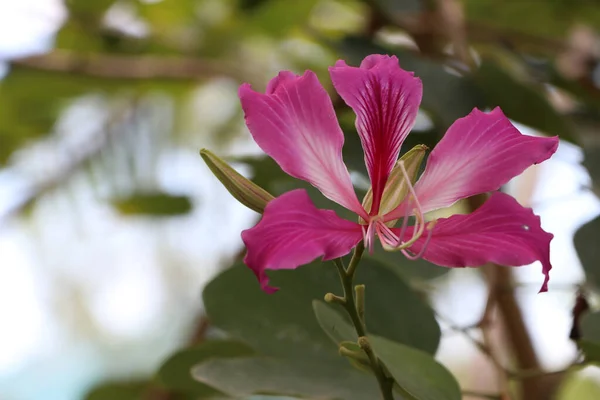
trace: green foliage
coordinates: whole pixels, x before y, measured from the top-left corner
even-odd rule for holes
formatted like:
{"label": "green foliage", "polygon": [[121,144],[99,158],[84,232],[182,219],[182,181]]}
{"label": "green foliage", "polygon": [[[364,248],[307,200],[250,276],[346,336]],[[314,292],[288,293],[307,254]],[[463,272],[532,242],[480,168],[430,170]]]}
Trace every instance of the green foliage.
{"label": "green foliage", "polygon": [[[324,355],[315,343],[325,344],[329,342],[314,318],[311,306],[312,300],[322,299],[325,293],[338,291],[339,281],[336,269],[329,263],[324,264],[316,262],[293,271],[272,271],[270,275],[275,286],[280,286],[281,290],[272,296],[263,293],[249,269],[240,265],[225,271],[205,288],[203,297],[209,317],[216,326],[247,342],[262,354],[275,356],[282,355],[297,357],[301,359],[314,357],[314,352]],[[362,261],[356,275],[356,282],[367,285],[367,295],[366,312],[369,319],[369,331],[434,354],[439,342],[440,331],[432,311],[412,289],[396,275],[376,261],[367,259]],[[274,336],[280,340],[274,341]]]}
{"label": "green foliage", "polygon": [[16,150],[48,134],[59,114],[73,97],[86,92],[86,87],[82,81],[68,76],[55,75],[33,70],[14,69],[7,77],[0,81],[0,166],[6,163],[9,156]]}
{"label": "green foliage", "polygon": [[251,356],[254,352],[251,348],[240,342],[224,340],[220,341],[212,340],[203,343],[194,347],[182,350],[174,354],[163,364],[158,372],[158,376],[162,384],[171,391],[192,394],[201,398],[210,398],[225,395],[217,390],[192,378],[191,372],[193,367],[198,364],[213,359],[244,357]]}
{"label": "green foliage", "polygon": [[[248,267],[238,265],[222,273],[205,288],[203,296],[207,313],[213,324],[233,337],[243,340],[259,353],[258,357],[229,359],[216,359],[201,363],[194,369],[194,378],[233,396],[248,395],[254,393],[277,393],[281,394],[351,399],[375,398],[377,394],[375,382],[372,378],[357,371],[341,358],[314,316],[311,304],[313,300],[321,299],[326,292],[337,291],[339,284],[336,269],[330,264],[313,263],[293,271],[273,271],[271,275],[273,283],[282,289],[274,295],[263,293]],[[367,293],[366,313],[370,331],[424,350],[432,355],[439,344],[440,331],[430,308],[397,276],[374,260],[364,260],[357,273],[356,280],[378,290]]]}
{"label": "green foliage", "polygon": [[533,84],[527,84],[520,82],[499,66],[490,62],[484,62],[476,72],[474,78],[486,98],[486,103],[491,107],[499,106],[508,117],[538,130],[549,135],[558,135],[567,140],[574,141],[574,136],[570,125],[549,103],[538,88]]}
{"label": "green foliage", "polygon": [[[600,217],[598,217],[584,225],[574,234],[574,244],[587,277],[587,281],[597,288],[600,288],[600,246],[598,246],[598,239],[600,236]],[[600,341],[600,334],[598,338]]]}
{"label": "green foliage", "polygon": [[301,25],[306,22],[318,0],[311,0],[295,1],[291,2],[287,0],[269,0],[261,2],[250,11],[248,18],[249,29],[257,29],[275,37],[286,34],[291,29]]}
{"label": "green foliage", "polygon": [[332,364],[325,359],[301,362],[269,357],[255,357],[253,358],[241,358],[225,360],[217,359],[202,363],[193,369],[193,376],[198,380],[209,384],[230,395],[238,398],[255,394],[278,394],[310,399],[335,399],[356,400],[373,399],[377,398],[378,393],[375,381],[371,377],[354,370],[349,367],[346,369]]}
{"label": "green foliage", "polygon": [[563,37],[574,23],[589,23],[595,26],[600,26],[600,10],[594,1],[578,0],[526,1],[514,0],[499,2],[488,0],[463,0],[467,17],[469,20],[480,23],[485,26],[498,29],[504,28],[514,32],[519,32],[538,35],[542,37]]}
{"label": "green foliage", "polygon": [[584,315],[581,320],[581,330],[582,336],[578,343],[580,348],[584,354],[586,362],[596,363],[600,363],[600,312],[595,312],[593,313],[589,313]]}
{"label": "green foliage", "polygon": [[164,217],[181,215],[189,213],[192,209],[192,204],[190,199],[185,196],[176,196],[158,192],[156,193],[136,193],[124,198],[114,199],[112,202],[113,206],[123,215],[144,215],[156,217]]}
{"label": "green foliage", "polygon": [[[460,387],[453,376],[429,354],[379,336],[369,335],[369,341],[375,353],[385,364],[390,374],[398,385],[398,389],[402,394],[404,398],[419,400],[423,399],[432,400],[448,400],[461,399]],[[322,328],[337,345],[341,345],[345,341],[357,341],[357,336],[347,319],[341,315],[330,306],[320,301],[314,301],[313,306],[317,319]]]}
{"label": "green foliage", "polygon": [[458,400],[462,398],[460,388],[456,380],[448,370],[440,364],[430,355],[426,353],[382,337],[370,336],[369,340],[376,354],[385,364],[389,372],[400,388],[401,393],[416,400]]}
{"label": "green foliage", "polygon": [[85,396],[85,400],[143,400],[150,382],[144,381],[132,381],[130,382],[111,382],[102,384],[94,388]]}

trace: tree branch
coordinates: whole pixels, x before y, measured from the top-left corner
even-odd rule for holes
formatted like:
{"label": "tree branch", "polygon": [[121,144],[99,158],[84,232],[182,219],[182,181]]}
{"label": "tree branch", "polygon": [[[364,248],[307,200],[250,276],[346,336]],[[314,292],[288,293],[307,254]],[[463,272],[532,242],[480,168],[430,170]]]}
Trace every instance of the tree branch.
{"label": "tree branch", "polygon": [[59,73],[77,74],[100,78],[127,79],[159,79],[192,80],[223,76],[240,78],[240,70],[220,61],[195,58],[158,56],[148,55],[120,55],[104,53],[83,53],[67,50],[55,50],[50,53],[12,60],[10,64],[15,67],[26,68]]}
{"label": "tree branch", "polygon": [[[491,264],[483,268],[484,273],[488,282],[490,297],[495,305],[502,321],[505,335],[513,351],[519,370],[540,371],[535,375],[522,377],[521,382],[522,398],[540,400],[551,399],[562,374],[558,373],[548,376],[544,373],[534,348],[533,342],[524,321],[524,317],[513,290],[514,285],[512,271],[509,267]],[[470,209],[474,210],[483,204],[487,198],[486,194],[469,198]],[[490,313],[491,309],[486,308],[486,314]]]}

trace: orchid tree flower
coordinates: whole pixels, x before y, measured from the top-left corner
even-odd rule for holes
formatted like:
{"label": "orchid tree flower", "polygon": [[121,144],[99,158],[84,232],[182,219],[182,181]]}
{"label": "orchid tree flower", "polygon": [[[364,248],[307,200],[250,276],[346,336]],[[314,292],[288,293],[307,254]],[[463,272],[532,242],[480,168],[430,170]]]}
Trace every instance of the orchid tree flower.
{"label": "orchid tree flower", "polygon": [[[362,145],[371,188],[362,203],[358,199],[342,156],[344,138],[330,98],[314,73],[307,70],[301,77],[285,70],[270,81],[264,94],[254,91],[248,83],[240,86],[239,95],[248,129],[256,142],[287,174],[310,183],[329,199],[356,213],[358,222],[341,219],[333,210],[317,209],[304,189],[292,190],[270,201],[257,225],[241,233],[247,250],[244,262],[255,273],[264,292],[272,293],[278,289],[268,285],[267,270],[294,269],[319,257],[330,260],[346,255],[362,241],[371,249],[377,237],[385,249],[400,251],[410,258],[420,257],[443,267],[475,267],[490,262],[508,266],[521,266],[540,260],[545,277],[540,291],[546,291],[550,272],[549,246],[553,235],[541,229],[539,217],[508,195],[498,191],[500,187],[532,165],[548,159],[557,149],[558,138],[534,137],[521,134],[499,108],[487,113],[476,109],[453,124],[430,154],[423,173],[414,185],[411,178],[416,172],[411,157],[398,160],[402,144],[413,126],[422,97],[422,82],[414,74],[400,68],[397,58],[384,55],[370,55],[364,59],[359,67],[353,67],[340,60],[329,71],[336,91],[356,115],[356,126]],[[491,191],[491,195],[483,205],[468,215],[456,215],[431,221],[425,219],[424,213],[450,206],[461,199]],[[414,217],[415,224],[408,226],[409,217]]]}

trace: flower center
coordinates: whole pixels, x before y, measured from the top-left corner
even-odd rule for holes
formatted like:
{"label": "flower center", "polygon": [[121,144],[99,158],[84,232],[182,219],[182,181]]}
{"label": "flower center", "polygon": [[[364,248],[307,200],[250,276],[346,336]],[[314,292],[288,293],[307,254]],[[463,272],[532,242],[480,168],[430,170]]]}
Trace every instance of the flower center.
{"label": "flower center", "polygon": [[[424,218],[424,214],[411,181],[406,170],[403,162],[401,162],[400,167],[408,187],[409,191],[404,208],[405,212],[403,217],[402,226],[399,233],[397,234],[388,225],[382,215],[375,215],[370,218],[367,226],[363,227],[363,231],[365,246],[372,253],[376,234],[379,238],[383,246],[386,250],[395,251],[401,251],[407,258],[415,260],[421,257],[424,253],[431,238],[436,221],[427,223]],[[413,244],[423,236],[427,229],[427,237],[419,253],[414,254],[408,250]],[[407,239],[405,237],[408,230],[408,220],[411,215],[415,216],[415,224],[412,228],[412,236]]]}

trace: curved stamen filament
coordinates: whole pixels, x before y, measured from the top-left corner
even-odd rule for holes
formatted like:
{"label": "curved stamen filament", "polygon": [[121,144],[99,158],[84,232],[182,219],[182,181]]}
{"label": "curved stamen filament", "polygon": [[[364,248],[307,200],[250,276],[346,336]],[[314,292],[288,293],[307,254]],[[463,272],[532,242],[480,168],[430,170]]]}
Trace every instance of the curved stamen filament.
{"label": "curved stamen filament", "polygon": [[374,239],[376,231],[377,230],[373,228],[374,223],[371,222],[367,227],[363,226],[363,234],[365,246],[368,250],[371,255],[373,252]]}
{"label": "curved stamen filament", "polygon": [[405,213],[404,213],[402,225],[400,233],[398,237],[403,238],[405,234],[406,230],[408,226],[408,220],[410,216],[410,212],[412,203],[412,198],[409,198],[408,203],[408,204],[405,208]]}
{"label": "curved stamen filament", "polygon": [[432,236],[434,225],[435,227],[435,221],[429,224],[427,228],[428,232],[426,240],[418,254],[412,255],[407,249],[403,249],[401,250],[404,255],[408,258],[412,260],[416,260],[422,257],[425,252],[430,241]]}
{"label": "curved stamen filament", "polygon": [[[400,162],[399,166],[409,190],[409,196],[405,208],[405,213],[400,233],[397,237],[386,224],[379,221],[374,222],[378,225],[377,231],[382,240],[387,246],[391,247],[395,250],[402,250],[408,248],[418,240],[423,234],[425,229],[426,223],[423,212],[415,191],[405,167],[404,162]],[[405,234],[408,227],[408,220],[413,203],[416,207],[411,211],[414,213],[416,221],[413,227],[413,236],[407,241],[403,240]],[[382,222],[387,222],[384,217]]]}

